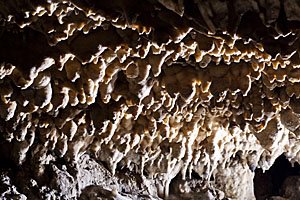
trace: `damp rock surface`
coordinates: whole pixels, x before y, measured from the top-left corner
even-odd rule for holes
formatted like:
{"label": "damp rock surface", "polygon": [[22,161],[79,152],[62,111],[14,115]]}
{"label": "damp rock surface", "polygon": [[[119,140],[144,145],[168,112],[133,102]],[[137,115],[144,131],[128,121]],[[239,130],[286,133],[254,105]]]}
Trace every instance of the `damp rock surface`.
{"label": "damp rock surface", "polygon": [[[131,0],[127,1],[53,0],[44,1],[13,0],[0,2],[0,158],[9,162],[3,166],[4,181],[0,186],[2,198],[15,199],[195,199],[256,199],[253,182],[256,169],[269,170],[280,155],[284,155],[291,163],[300,162],[300,67],[299,39],[300,17],[300,4],[294,0],[246,0],[242,1],[216,0],[211,1],[193,0]],[[284,196],[271,198],[293,198],[288,185]]]}

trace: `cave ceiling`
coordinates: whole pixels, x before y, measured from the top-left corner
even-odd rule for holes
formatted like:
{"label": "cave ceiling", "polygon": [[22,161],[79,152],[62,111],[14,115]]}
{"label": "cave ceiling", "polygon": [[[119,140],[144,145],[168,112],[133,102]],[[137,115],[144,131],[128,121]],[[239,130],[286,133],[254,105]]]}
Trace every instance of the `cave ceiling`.
{"label": "cave ceiling", "polygon": [[[178,186],[182,195],[200,195],[189,186],[196,174],[200,177],[197,183],[217,199],[255,199],[253,181],[255,169],[268,170],[282,153],[292,163],[300,162],[300,54],[299,50],[300,4],[298,0],[213,0],[209,1],[201,0],[103,0],[99,1],[85,0],[10,0],[0,0],[0,106],[1,156],[11,162],[14,170],[25,170],[30,180],[35,180],[39,191],[34,194],[42,200],[47,191],[56,191],[54,199],[78,199],[85,186],[101,184],[93,182],[79,184],[79,173],[83,179],[82,159],[88,157],[105,168],[112,178],[123,169],[133,173],[143,181],[146,199],[171,198],[174,191],[170,185],[177,177],[186,182]],[[111,196],[116,199],[127,199],[119,189],[104,185]],[[32,194],[25,189],[26,183],[16,181],[17,188],[25,199]],[[73,181],[69,189],[61,188],[62,177]],[[136,196],[143,193],[135,191]],[[54,173],[56,178],[50,178]]]}

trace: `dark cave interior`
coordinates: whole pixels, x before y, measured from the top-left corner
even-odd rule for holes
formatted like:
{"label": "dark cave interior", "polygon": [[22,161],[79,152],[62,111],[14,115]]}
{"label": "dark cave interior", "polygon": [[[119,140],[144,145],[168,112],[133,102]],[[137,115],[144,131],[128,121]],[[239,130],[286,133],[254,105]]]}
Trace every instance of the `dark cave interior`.
{"label": "dark cave interior", "polygon": [[296,162],[293,167],[286,157],[282,153],[282,155],[278,157],[272,167],[268,170],[263,173],[263,169],[256,169],[255,173],[254,184],[254,189],[257,200],[265,200],[272,196],[280,196],[284,195],[282,189],[281,189],[286,178],[290,176],[299,176],[300,174],[300,165]]}

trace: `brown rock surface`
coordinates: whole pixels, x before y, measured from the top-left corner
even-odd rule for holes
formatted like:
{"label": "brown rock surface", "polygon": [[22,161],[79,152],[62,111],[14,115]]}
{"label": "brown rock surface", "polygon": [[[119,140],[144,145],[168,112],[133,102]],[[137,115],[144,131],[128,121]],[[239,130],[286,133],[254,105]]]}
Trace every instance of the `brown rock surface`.
{"label": "brown rock surface", "polygon": [[[255,199],[253,181],[255,168],[268,170],[283,153],[291,163],[300,162],[300,103],[300,67],[299,50],[300,4],[295,0],[239,0],[235,1],[223,0],[130,0],[126,1],[112,0],[95,1],[87,0],[50,0],[46,1],[13,0],[0,2],[0,158],[9,162],[0,173],[3,179],[0,185],[1,198],[12,199],[174,199],[229,199]],[[201,177],[196,182],[193,174]]]}

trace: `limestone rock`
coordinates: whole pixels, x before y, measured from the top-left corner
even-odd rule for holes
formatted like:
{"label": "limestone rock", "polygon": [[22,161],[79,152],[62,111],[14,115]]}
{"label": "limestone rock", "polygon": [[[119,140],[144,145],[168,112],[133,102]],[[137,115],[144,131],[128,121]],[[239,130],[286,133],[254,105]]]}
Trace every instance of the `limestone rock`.
{"label": "limestone rock", "polygon": [[[0,193],[3,198],[36,199],[168,199],[194,199],[198,196],[204,199],[255,199],[253,180],[256,169],[269,170],[280,155],[284,154],[291,163],[300,162],[300,107],[299,30],[300,26],[299,3],[295,0],[280,1],[276,0],[209,0],[135,0],[121,1],[57,0],[39,1],[13,0],[0,3],[0,157],[11,162],[8,169],[19,174],[21,180],[9,173],[4,179],[11,179]],[[286,198],[294,198],[289,189],[286,185]],[[200,180],[192,180],[196,175]]]}

